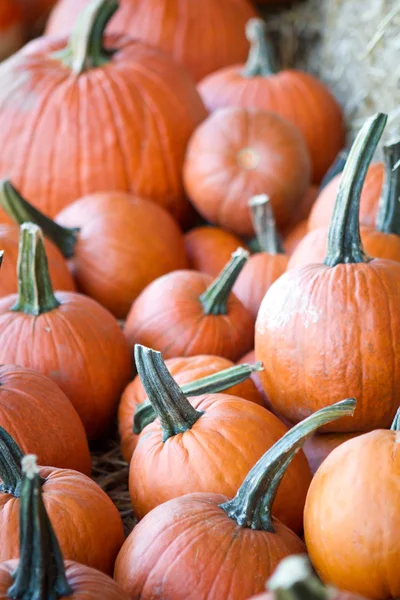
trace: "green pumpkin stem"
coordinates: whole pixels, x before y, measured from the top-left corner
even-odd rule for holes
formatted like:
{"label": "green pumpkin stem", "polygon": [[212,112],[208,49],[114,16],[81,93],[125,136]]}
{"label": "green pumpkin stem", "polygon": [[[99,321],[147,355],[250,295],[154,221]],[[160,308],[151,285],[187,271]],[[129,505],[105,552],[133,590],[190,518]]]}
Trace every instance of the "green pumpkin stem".
{"label": "green pumpkin stem", "polygon": [[73,256],[78,238],[79,228],[66,228],[61,226],[38,210],[26,200],[22,196],[9,180],[2,180],[0,183],[0,205],[11,219],[16,223],[20,225],[27,222],[33,222],[41,228],[46,238],[50,239],[60,250],[65,258],[69,258]]}
{"label": "green pumpkin stem", "polygon": [[242,76],[246,78],[257,77],[257,76],[266,77],[270,76],[279,72],[279,68],[276,56],[271,43],[267,35],[266,23],[261,18],[252,18],[247,22],[246,29],[246,35],[247,39],[250,43],[250,52],[246,63],[242,72]]}
{"label": "green pumpkin stem", "polygon": [[270,198],[265,194],[260,194],[252,197],[249,201],[249,205],[251,212],[254,230],[255,230],[258,246],[261,252],[265,252],[272,255],[280,254],[284,253],[283,245],[278,232],[277,232],[273,210],[271,205]]}
{"label": "green pumpkin stem", "polygon": [[161,353],[137,344],[135,348],[135,363],[142,384],[160,422],[163,435],[164,443],[173,436],[191,429],[203,413],[195,409],[187,399],[182,391],[169,372],[162,358]]}
{"label": "green pumpkin stem", "polygon": [[327,266],[333,267],[339,264],[368,262],[372,260],[364,251],[360,236],[359,217],[360,198],[367,171],[378,143],[381,137],[387,121],[387,115],[379,113],[366,121],[357,136],[351,150],[342,174],[335,205],[328,232],[327,252],[324,262]]}
{"label": "green pumpkin stem", "polygon": [[79,16],[71,34],[66,49],[54,54],[54,58],[60,60],[64,65],[68,67],[77,75],[94,68],[100,67],[108,63],[113,52],[105,48],[103,43],[104,33],[107,25],[119,6],[119,0],[91,0],[88,5],[84,8]]}
{"label": "green pumpkin stem", "polygon": [[338,174],[342,173],[349,155],[349,149],[342,149],[337,155],[334,161],[331,166],[326,173],[321,182],[319,189],[321,192]]}
{"label": "green pumpkin stem", "polygon": [[[220,392],[246,381],[253,373],[263,370],[262,362],[258,362],[253,365],[247,364],[236,365],[224,370],[183,385],[180,388],[183,394],[187,397]],[[133,433],[140,434],[146,426],[154,421],[157,416],[152,405],[147,398],[136,408],[133,421]]]}
{"label": "green pumpkin stem", "polygon": [[205,315],[226,315],[229,296],[239,275],[247,261],[250,253],[242,248],[238,248],[232,255],[232,258],[219,275],[199,298],[202,305]]}
{"label": "green pumpkin stem", "polygon": [[71,595],[73,591],[66,578],[64,563],[60,548],[52,527],[43,502],[41,487],[41,482],[35,456],[27,455],[22,460],[23,477],[20,502],[20,557],[17,568],[13,575],[14,582],[8,591],[8,597],[17,600],[56,600],[62,597]]}
{"label": "green pumpkin stem", "polygon": [[12,311],[19,312],[23,312],[27,314],[36,316],[50,311],[58,307],[59,303],[54,294],[49,274],[47,258],[45,250],[43,236],[40,228],[36,225],[32,223],[24,223],[20,229],[20,237],[18,261],[17,267],[18,279],[18,298],[15,304],[11,308]]}
{"label": "green pumpkin stem", "polygon": [[400,431],[400,408],[398,408],[390,429],[393,431]]}
{"label": "green pumpkin stem", "polygon": [[268,591],[272,592],[275,600],[328,600],[333,597],[332,590],[324,586],[323,584],[313,572],[310,561],[306,555],[294,555],[287,557],[280,562],[277,568],[267,584]]}
{"label": "green pumpkin stem", "polygon": [[3,261],[4,255],[4,251],[2,250],[0,250],[0,268],[1,266]]}
{"label": "green pumpkin stem", "polygon": [[356,403],[355,399],[347,399],[320,410],[293,427],[277,442],[263,456],[250,471],[233,499],[221,505],[226,514],[242,527],[257,530],[263,530],[273,533],[274,529],[272,514],[272,506],[281,481],[291,461],[314,431],[323,425],[329,423],[345,416],[352,416],[354,412]]}
{"label": "green pumpkin stem", "polygon": [[385,183],[379,207],[376,224],[377,230],[384,233],[400,235],[400,167],[399,163],[400,159],[400,141],[384,147],[385,177]]}
{"label": "green pumpkin stem", "polygon": [[22,477],[21,461],[23,457],[23,453],[19,446],[4,428],[0,427],[0,477],[1,481],[0,486],[0,492],[10,494],[15,497],[19,497],[21,493]]}

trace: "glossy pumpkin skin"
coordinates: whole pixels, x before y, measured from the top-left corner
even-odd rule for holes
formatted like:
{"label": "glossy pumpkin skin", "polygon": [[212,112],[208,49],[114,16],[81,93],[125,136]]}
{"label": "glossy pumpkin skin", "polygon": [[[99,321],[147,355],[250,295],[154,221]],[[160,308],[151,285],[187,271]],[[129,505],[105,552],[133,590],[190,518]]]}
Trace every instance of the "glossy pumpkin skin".
{"label": "glossy pumpkin skin", "polygon": [[[137,406],[148,398],[138,375],[134,380],[126,387],[122,395],[118,413],[118,426],[122,453],[126,461],[130,462],[133,452],[136,447],[139,436],[132,431],[133,420]],[[172,358],[166,361],[166,365],[175,380],[180,386],[232,367],[234,363],[222,357],[209,355],[199,355],[190,357]],[[264,402],[263,394],[259,392],[253,379],[249,379],[228,389],[224,393],[242,398],[263,406]]]}
{"label": "glossy pumpkin skin", "polygon": [[[67,580],[73,590],[73,594],[68,596],[61,596],[59,600],[97,600],[100,598],[103,600],[129,600],[129,596],[125,594],[112,578],[97,570],[72,561],[65,561],[65,567]],[[10,560],[0,564],[0,600],[8,600],[8,590],[13,582],[12,574],[14,573],[18,565],[19,560]]]}
{"label": "glossy pumpkin skin", "polygon": [[390,425],[398,406],[398,399],[395,392],[400,384],[400,358],[393,350],[400,342],[400,317],[396,304],[400,293],[400,265],[392,261],[377,259],[367,263],[338,264],[333,268],[317,264],[287,271],[269,290],[262,303],[256,324],[255,348],[257,360],[264,362],[264,371],[259,374],[265,390],[276,410],[292,422],[297,422],[324,406],[332,404],[339,398],[352,397],[358,398],[354,417],[341,419],[333,424],[324,426],[324,431],[365,431]]}
{"label": "glossy pumpkin skin", "polygon": [[304,444],[303,449],[312,472],[314,475],[320,466],[333,450],[348,440],[362,434],[355,433],[329,433],[319,434],[315,434]]}
{"label": "glossy pumpkin skin", "polygon": [[81,199],[64,209],[56,218],[57,223],[67,227],[79,227],[80,231],[72,260],[74,275],[81,291],[95,299],[109,310],[118,318],[125,318],[133,302],[140,293],[151,281],[170,271],[185,268],[187,264],[182,233],[174,220],[165,210],[153,203],[125,193],[94,194]]}
{"label": "glossy pumpkin skin", "polygon": [[344,144],[344,126],[341,108],[326,86],[310,74],[294,70],[285,70],[269,76],[244,77],[242,73],[244,65],[236,65],[216,72],[201,81],[198,87],[201,96],[208,110],[212,111],[229,106],[238,106],[266,110],[277,114],[295,126],[304,137],[311,157],[313,181],[318,184]]}
{"label": "glossy pumpkin skin", "polygon": [[131,376],[131,364],[129,350],[118,323],[110,313],[93,300],[82,295],[68,292],[57,292],[55,295],[61,306],[46,313],[36,316],[10,310],[18,298],[14,294],[0,300],[0,363],[15,363],[34,369],[50,377],[65,393],[71,401],[82,420],[89,438],[97,437],[109,426],[120,395]]}
{"label": "glossy pumpkin skin", "polygon": [[[369,167],[361,196],[360,205],[360,225],[368,227],[374,227],[378,210],[378,206],[382,190],[384,178],[384,167],[383,163],[374,163]],[[322,227],[328,226],[331,218],[339,186],[341,175],[339,174],[332,179],[319,195],[312,209],[309,217],[308,226],[310,230]]]}
{"label": "glossy pumpkin skin", "polygon": [[266,581],[283,558],[291,554],[304,553],[304,546],[300,539],[278,520],[274,520],[276,534],[239,527],[218,505],[227,501],[228,497],[220,494],[196,493],[172,500],[153,510],[134,529],[123,546],[117,559],[114,577],[132,600],[152,600],[156,588],[163,600],[220,600],[225,597],[234,600],[247,600],[251,595],[263,591]]}
{"label": "glossy pumpkin skin", "polygon": [[399,450],[400,432],[377,430],[349,441],[334,450],[320,467],[311,484],[305,511],[305,537],[310,557],[323,581],[376,600],[383,598],[394,598],[400,595],[400,576],[398,566],[400,558],[400,545],[397,533],[400,523],[398,504],[400,489],[400,457]]}
{"label": "glossy pumpkin skin", "polygon": [[[67,40],[44,38],[33,41],[14,57],[0,67],[0,139],[3,151],[0,160],[0,177],[9,177],[22,194],[47,215],[53,217],[64,207],[84,195],[99,191],[129,191],[154,201],[182,219],[187,207],[182,188],[181,173],[187,142],[196,125],[205,118],[205,110],[190,77],[169,58],[153,48],[120,36],[113,36],[106,39],[106,45],[119,49],[103,67],[91,69],[77,76],[53,57],[55,53],[66,47]],[[102,136],[97,135],[101,126]]]}
{"label": "glossy pumpkin skin", "polygon": [[16,0],[1,0],[0,5],[0,60],[4,60],[19,49],[24,44],[24,33],[22,12]]}
{"label": "glossy pumpkin skin", "polygon": [[[190,493],[207,492],[221,493],[230,498],[234,496],[249,471],[257,461],[288,429],[270,412],[254,403],[226,394],[210,394],[191,398],[191,404],[198,410],[206,412],[187,432],[173,436],[163,443],[161,427],[158,419],[146,427],[141,434],[130,464],[129,490],[136,517],[142,518],[155,507],[170,499]],[[311,475],[304,453],[299,452],[288,469],[279,488],[274,505],[274,515],[294,531],[300,532],[302,528],[302,511]]]}
{"label": "glossy pumpkin skin", "polygon": [[[65,559],[73,560],[112,575],[115,559],[124,541],[123,525],[118,510],[104,491],[88,477],[75,471],[50,467],[40,467],[40,474],[45,480],[42,489],[44,503]],[[19,557],[19,509],[20,499],[5,493],[0,493],[0,562]]]}
{"label": "glossy pumpkin skin", "polygon": [[[19,227],[15,225],[0,225],[0,247],[4,252],[0,281],[0,298],[17,292],[18,285],[17,272],[17,266],[19,242]],[[75,291],[76,287],[73,278],[63,257],[59,250],[50,241],[46,241],[45,245],[48,261],[50,276],[54,289],[68,291]]]}
{"label": "glossy pumpkin skin", "polygon": [[151,283],[135,301],[127,318],[124,331],[131,350],[138,343],[160,351],[165,359],[180,356],[193,356],[201,354],[214,354],[235,361],[252,347],[254,331],[254,319],[233,293],[229,295],[226,315],[206,315],[199,298],[214,280],[209,275],[192,271],[176,271],[160,278]]}
{"label": "glossy pumpkin skin", "polygon": [[[194,0],[121,0],[121,6],[109,26],[109,31],[117,33],[127,33],[132,38],[142,40],[161,49],[171,55],[177,63],[183,66],[196,81],[222,67],[245,59],[250,48],[245,36],[245,26],[248,20],[256,15],[256,11],[247,0],[219,0],[218,5],[212,0],[206,0],[200,5]],[[61,0],[51,16],[46,29],[47,34],[57,35],[70,33],[79,11],[88,4],[88,0]]]}
{"label": "glossy pumpkin skin", "polygon": [[221,228],[209,226],[201,226],[191,230],[185,234],[185,248],[190,268],[197,271],[203,272],[215,277],[219,274],[229,260],[233,252],[239,247],[243,247],[243,241],[237,236]]}
{"label": "glossy pumpkin skin", "polygon": [[224,109],[213,114],[197,128],[189,143],[184,166],[184,179],[186,191],[200,214],[209,221],[241,235],[250,236],[254,233],[248,202],[249,198],[258,194],[267,194],[270,198],[277,225],[282,226],[289,221],[292,213],[308,188],[310,177],[310,160],[304,141],[296,128],[275,114],[260,110],[233,107]]}
{"label": "glossy pumpkin skin", "polygon": [[34,370],[14,365],[1,365],[0,370],[0,424],[13,438],[25,453],[35,453],[40,463],[55,466],[59,468],[72,469],[90,476],[91,470],[91,459],[84,429],[80,418],[66,396],[54,382]]}

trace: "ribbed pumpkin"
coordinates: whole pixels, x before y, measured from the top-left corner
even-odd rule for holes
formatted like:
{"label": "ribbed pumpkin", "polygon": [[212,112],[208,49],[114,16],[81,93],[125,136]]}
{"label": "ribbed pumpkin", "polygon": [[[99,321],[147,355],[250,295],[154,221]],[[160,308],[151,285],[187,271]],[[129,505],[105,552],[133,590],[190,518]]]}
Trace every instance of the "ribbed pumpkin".
{"label": "ribbed pumpkin", "polygon": [[359,402],[353,420],[345,419],[334,424],[335,431],[365,431],[390,425],[398,405],[397,389],[400,385],[400,357],[394,350],[400,343],[400,314],[397,308],[400,295],[400,263],[382,259],[372,259],[365,254],[361,243],[358,220],[360,193],[367,169],[386,122],[386,115],[379,114],[366,122],[356,139],[344,170],[329,233],[327,251],[324,264],[289,270],[269,289],[261,306],[256,325],[255,347],[257,359],[264,363],[264,371],[260,374],[266,392],[276,410],[292,422],[297,422],[317,408],[331,403],[339,396],[355,396]]}
{"label": "ribbed pumpkin", "polygon": [[0,61],[5,59],[18,50],[24,44],[24,29],[22,12],[16,0],[0,0]]}
{"label": "ribbed pumpkin", "polygon": [[64,207],[82,196],[95,192],[116,191],[129,191],[157,202],[181,219],[188,207],[183,195],[181,173],[187,142],[194,129],[205,117],[205,109],[188,74],[156,49],[118,35],[103,40],[103,29],[119,4],[114,0],[95,0],[87,6],[69,40],[42,38],[31,43],[0,67],[0,176],[10,178],[23,195],[52,218]]}
{"label": "ribbed pumpkin", "polygon": [[[122,521],[117,509],[105,492],[87,476],[75,471],[44,466],[39,469],[44,504],[54,525],[55,532],[65,558],[85,564],[111,575],[116,557],[124,541],[124,537]],[[10,435],[0,426],[0,473],[2,484],[0,491],[0,562],[19,557],[19,525],[18,514],[23,476],[20,464],[23,454],[21,450]]]}
{"label": "ribbed pumpkin", "polygon": [[284,482],[290,469],[300,475],[295,462],[299,456],[295,456],[308,436],[321,424],[345,414],[351,414],[354,406],[354,400],[347,400],[314,415],[279,439],[254,466],[247,475],[235,497],[212,493],[195,493],[171,500],[153,510],[134,529],[123,546],[117,559],[115,571],[115,578],[132,600],[153,600],[157,595],[164,600],[196,600],[201,597],[210,600],[247,600],[251,595],[263,591],[266,581],[283,557],[304,552],[303,544],[297,536],[275,517],[274,500],[283,490]]}
{"label": "ribbed pumpkin", "polygon": [[0,300],[0,363],[13,363],[32,368],[48,376],[57,383],[70,399],[82,420],[87,433],[91,438],[99,436],[110,424],[119,397],[130,378],[131,366],[129,350],[120,327],[112,315],[93,300],[82,295],[71,292],[58,292],[54,294],[49,278],[46,255],[40,228],[33,224],[27,223],[21,226],[21,235],[19,265],[19,291],[17,295],[10,295]]}
{"label": "ribbed pumpkin", "polygon": [[254,334],[254,318],[231,291],[238,276],[248,258],[248,253],[242,249],[238,249],[222,272],[214,281],[209,275],[193,271],[177,271],[164,276],[151,283],[142,293],[134,303],[127,319],[124,331],[131,349],[138,343],[154,348],[162,352],[165,358],[211,354],[218,355],[236,361],[253,346]]}
{"label": "ribbed pumpkin", "polygon": [[254,318],[256,319],[260,305],[269,287],[285,272],[288,262],[288,257],[284,252],[280,239],[275,227],[275,220],[268,196],[260,195],[250,199],[249,204],[252,215],[254,228],[256,232],[258,244],[260,251],[249,257],[234,286],[233,291]]}
{"label": "ribbed pumpkin", "polygon": [[199,213],[207,220],[241,235],[252,236],[253,228],[248,203],[249,198],[256,194],[266,193],[270,198],[278,225],[283,225],[289,221],[293,212],[308,188],[310,175],[310,167],[309,156],[303,140],[296,128],[276,115],[267,111],[233,107],[217,111],[198,127],[190,140],[184,166],[184,179],[186,191]]}
{"label": "ribbed pumpkin", "polygon": [[[182,389],[186,396],[196,396],[211,392],[223,391],[227,394],[242,398],[263,406],[264,402],[263,395],[258,390],[253,380],[248,378],[255,372],[261,371],[261,366],[257,365],[252,366],[248,364],[239,367],[227,359],[217,356],[205,355],[183,358],[174,358],[166,360],[165,365],[176,382]],[[138,437],[145,426],[156,419],[156,414],[150,402],[145,402],[147,395],[138,375],[125,389],[120,402],[118,414],[118,426],[121,443],[121,452],[128,463],[138,442]]]}
{"label": "ribbed pumpkin", "polygon": [[214,277],[218,275],[229,260],[233,252],[239,247],[243,245],[242,240],[237,236],[221,228],[210,226],[199,226],[185,234],[185,247],[190,269],[206,273]]}
{"label": "ribbed pumpkin", "polygon": [[[171,215],[154,203],[123,192],[98,193],[83,198],[69,205],[53,221],[41,213],[20,196],[8,181],[0,183],[0,205],[18,223],[32,221],[41,226],[44,234],[53,241],[67,259],[71,260],[72,271],[81,291],[97,301],[119,318],[125,318],[134,300],[151,281],[170,271],[185,268],[187,263],[182,233]],[[53,283],[55,290],[65,288]],[[48,244],[54,252],[53,244]]]}
{"label": "ribbed pumpkin", "polygon": [[237,65],[223,69],[205,78],[199,85],[199,91],[207,108],[211,111],[228,106],[240,106],[268,110],[278,114],[298,128],[306,140],[311,158],[313,181],[319,183],[344,143],[344,127],[341,108],[324,84],[311,75],[300,71],[290,70],[280,71],[273,56],[271,45],[266,35],[266,24],[260,19],[251,19],[247,25],[246,34],[252,45],[246,65]]}
{"label": "ribbed pumpkin", "polygon": [[316,433],[304,444],[303,449],[312,472],[314,475],[322,463],[333,450],[348,440],[362,434],[359,433]]}
{"label": "ribbed pumpkin", "polygon": [[[249,45],[244,33],[245,25],[248,19],[256,15],[255,10],[247,0],[207,0],[200,3],[196,0],[121,0],[121,7],[110,25],[109,30],[116,33],[127,33],[133,38],[142,40],[171,54],[176,62],[186,68],[196,81],[222,67],[244,60],[248,52]],[[90,0],[60,0],[51,17],[46,30],[48,34],[55,35],[70,33],[77,15],[84,5],[88,4]]]}
{"label": "ribbed pumpkin", "polygon": [[[129,600],[127,596],[110,577],[94,569],[72,561],[64,561],[57,538],[51,523],[43,500],[41,479],[35,456],[27,455],[22,459],[23,478],[20,492],[21,498],[19,503],[20,547],[20,559],[0,562],[0,597],[5,600],[11,598],[22,600],[54,600],[60,598],[94,600]],[[76,537],[80,533],[74,530],[72,535]],[[65,501],[64,495],[60,507]],[[16,513],[14,520],[19,517]]]}

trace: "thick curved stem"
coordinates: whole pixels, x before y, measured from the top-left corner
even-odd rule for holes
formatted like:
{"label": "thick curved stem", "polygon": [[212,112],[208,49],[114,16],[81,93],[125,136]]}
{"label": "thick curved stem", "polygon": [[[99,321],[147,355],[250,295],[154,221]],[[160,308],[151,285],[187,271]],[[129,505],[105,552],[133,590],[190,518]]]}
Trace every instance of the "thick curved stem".
{"label": "thick curved stem", "polygon": [[359,208],[362,189],[369,166],[378,143],[381,137],[387,121],[387,115],[379,113],[373,117],[367,120],[358,134],[352,147],[343,172],[329,229],[328,236],[327,252],[324,263],[331,267],[345,263],[368,262],[372,259],[365,254],[361,241],[359,225]]}
{"label": "thick curved stem", "polygon": [[24,223],[20,229],[20,238],[18,262],[17,268],[18,274],[18,298],[15,304],[11,308],[12,311],[25,313],[34,316],[51,311],[59,306],[59,302],[55,298],[49,274],[47,258],[44,246],[43,236],[39,227],[31,223]]}
{"label": "thick curved stem", "polygon": [[41,488],[41,483],[35,455],[27,455],[22,460],[23,479],[20,502],[20,557],[17,569],[13,574],[14,584],[8,589],[8,598],[22,600],[56,600],[61,597],[71,595],[73,591],[66,578],[63,558],[43,502]]}
{"label": "thick curved stem", "polygon": [[384,147],[385,177],[385,183],[378,211],[376,226],[377,230],[384,233],[400,235],[400,141]]}
{"label": "thick curved stem", "polygon": [[319,190],[321,191],[329,184],[331,180],[339,174],[342,173],[349,155],[349,149],[342,149],[337,155],[333,163],[326,173],[324,177],[321,182]]}
{"label": "thick curved stem", "polygon": [[277,73],[279,70],[276,57],[270,41],[267,36],[266,22],[259,18],[253,18],[248,21],[246,27],[246,36],[250,44],[250,52],[246,63],[242,72],[243,77],[248,78],[260,76],[267,77]]}
{"label": "thick curved stem", "polygon": [[217,278],[199,298],[204,310],[204,315],[226,315],[229,296],[239,275],[247,261],[249,256],[249,252],[239,247],[232,255],[230,262],[225,267]]}
{"label": "thick curved stem", "polygon": [[277,232],[273,210],[271,205],[270,198],[265,194],[260,194],[252,197],[249,201],[249,205],[251,212],[253,224],[257,239],[258,245],[261,251],[273,255],[284,253],[283,245],[278,232]]}
{"label": "thick curved stem", "polygon": [[11,219],[16,223],[20,225],[27,222],[32,222],[39,226],[46,237],[55,243],[62,253],[65,258],[69,258],[73,256],[79,233],[79,228],[66,228],[61,226],[38,210],[26,200],[22,196],[9,180],[2,180],[0,183],[0,205]]}
{"label": "thick curved stem", "polygon": [[307,440],[318,428],[325,424],[346,416],[353,416],[356,404],[355,399],[346,399],[329,407],[323,408],[289,430],[256,464],[249,473],[233,499],[220,506],[230,518],[234,519],[239,526],[252,529],[274,532],[271,509],[278,489],[282,479],[291,461]]}
{"label": "thick curved stem", "polygon": [[[247,380],[253,373],[263,370],[262,362],[258,362],[253,365],[247,364],[236,365],[222,371],[183,385],[179,388],[186,397],[196,396],[211,393],[217,393],[239,384]],[[140,434],[146,426],[155,420],[157,416],[152,404],[147,399],[136,407],[133,422],[133,433]]]}
{"label": "thick curved stem", "polygon": [[267,589],[273,593],[273,597],[277,600],[329,600],[332,596],[332,590],[326,588],[313,572],[310,561],[306,555],[293,555],[282,560],[267,584]]}
{"label": "thick curved stem", "polygon": [[189,402],[169,372],[160,353],[138,344],[135,347],[135,360],[138,373],[142,384],[160,422],[163,434],[163,441],[165,442],[171,437],[180,433],[183,433],[191,428],[203,414],[203,412],[197,411]]}

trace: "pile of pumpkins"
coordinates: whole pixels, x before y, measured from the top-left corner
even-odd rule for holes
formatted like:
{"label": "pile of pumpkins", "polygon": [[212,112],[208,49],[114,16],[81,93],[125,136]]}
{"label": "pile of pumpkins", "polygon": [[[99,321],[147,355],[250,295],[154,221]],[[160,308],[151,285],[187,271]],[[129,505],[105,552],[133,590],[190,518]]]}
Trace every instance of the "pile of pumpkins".
{"label": "pile of pumpkins", "polygon": [[[222,600],[330,598],[384,600],[400,596],[399,494],[400,490],[400,398],[400,141],[383,146],[384,163],[372,161],[388,118],[379,112],[365,122],[350,149],[346,149],[342,111],[327,88],[308,73],[278,69],[264,23],[247,0],[120,0],[82,0],[59,0],[41,36],[0,64],[0,250],[0,597],[24,600],[91,599],[116,600]],[[118,508],[91,478],[90,444],[108,435],[117,418],[122,455],[129,464],[129,493],[137,524],[126,540]],[[27,3],[35,16],[46,15],[52,2]]]}

